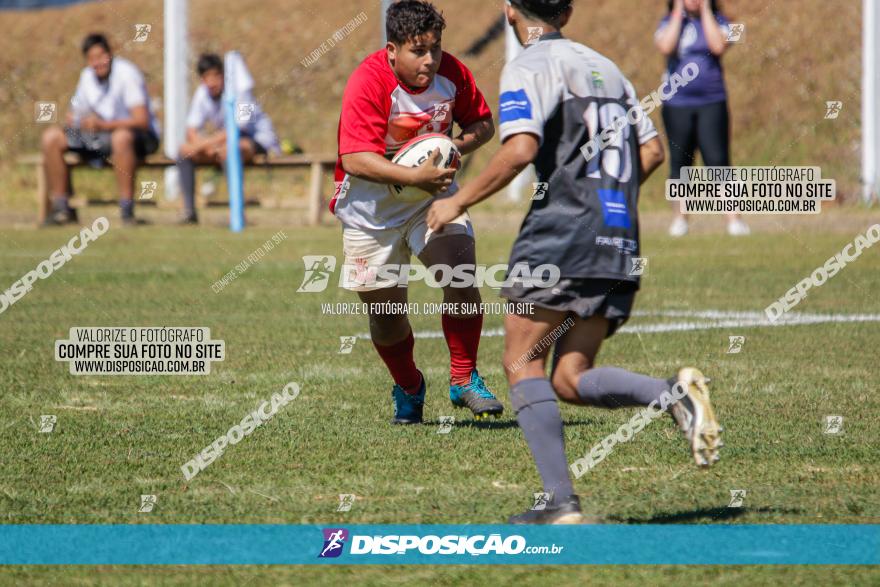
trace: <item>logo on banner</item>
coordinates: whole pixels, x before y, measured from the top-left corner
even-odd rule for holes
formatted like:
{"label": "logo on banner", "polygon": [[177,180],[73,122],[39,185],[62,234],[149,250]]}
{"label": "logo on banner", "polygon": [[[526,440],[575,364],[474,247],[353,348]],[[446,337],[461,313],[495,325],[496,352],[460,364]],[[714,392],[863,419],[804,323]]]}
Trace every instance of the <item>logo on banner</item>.
{"label": "logo on banner", "polygon": [[349,536],[349,531],[341,528],[330,528],[322,530],[324,537],[323,548],[318,558],[334,558],[338,557],[342,554],[344,544]]}

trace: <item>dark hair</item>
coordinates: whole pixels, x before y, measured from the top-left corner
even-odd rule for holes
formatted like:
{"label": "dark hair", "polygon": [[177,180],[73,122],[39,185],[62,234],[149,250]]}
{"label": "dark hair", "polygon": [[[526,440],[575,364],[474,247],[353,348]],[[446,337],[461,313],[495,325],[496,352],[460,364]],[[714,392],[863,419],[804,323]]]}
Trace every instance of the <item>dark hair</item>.
{"label": "dark hair", "polygon": [[197,64],[197,71],[199,76],[203,76],[207,71],[216,70],[222,74],[224,70],[224,65],[222,60],[219,55],[212,53],[204,53],[199,58]]}
{"label": "dark hair", "polygon": [[389,7],[386,14],[386,36],[389,41],[399,45],[433,31],[439,37],[446,26],[445,20],[440,12],[427,0],[400,0]]}
{"label": "dark hair", "polygon": [[557,19],[572,5],[572,0],[511,0],[511,4],[516,8],[526,14],[526,16],[552,24]]}
{"label": "dark hair", "polygon": [[[714,14],[718,14],[721,10],[719,5],[718,0],[710,0],[711,10]],[[674,0],[668,0],[668,7],[667,11],[671,13],[674,4]]]}
{"label": "dark hair", "polygon": [[108,40],[107,40],[106,36],[100,33],[91,33],[85,37],[82,43],[82,52],[85,56],[91,48],[97,45],[101,46],[109,53],[111,52]]}

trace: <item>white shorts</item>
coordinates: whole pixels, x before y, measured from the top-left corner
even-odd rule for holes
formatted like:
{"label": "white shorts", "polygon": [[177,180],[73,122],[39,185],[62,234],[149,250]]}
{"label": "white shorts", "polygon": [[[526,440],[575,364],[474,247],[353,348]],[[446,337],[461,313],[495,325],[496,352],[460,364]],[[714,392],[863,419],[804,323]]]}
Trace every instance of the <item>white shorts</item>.
{"label": "white shorts", "polygon": [[386,229],[365,229],[343,226],[343,250],[345,259],[342,274],[342,288],[352,291],[371,291],[398,286],[398,280],[386,278],[378,274],[379,267],[385,265],[410,265],[412,256],[418,256],[429,242],[449,236],[464,234],[474,238],[474,231],[467,211],[445,226],[442,232],[436,233],[427,226],[426,219],[429,207],[425,207],[420,213],[416,214],[403,225]]}

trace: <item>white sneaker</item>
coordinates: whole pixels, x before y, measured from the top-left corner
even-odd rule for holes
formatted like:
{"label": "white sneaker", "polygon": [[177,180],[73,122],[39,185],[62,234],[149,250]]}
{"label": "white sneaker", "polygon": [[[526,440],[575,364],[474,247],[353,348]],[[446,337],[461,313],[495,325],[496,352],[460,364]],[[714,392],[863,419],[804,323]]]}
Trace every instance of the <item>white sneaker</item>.
{"label": "white sneaker", "polygon": [[740,219],[734,219],[729,222],[727,226],[727,231],[729,235],[734,236],[745,236],[750,235],[750,228],[745,222]]}
{"label": "white sneaker", "polygon": [[668,232],[670,236],[675,237],[681,237],[685,236],[688,232],[688,223],[686,219],[682,216],[677,216],[673,222],[670,226]]}
{"label": "white sneaker", "polygon": [[216,186],[213,180],[208,180],[203,183],[200,188],[200,193],[203,197],[208,198],[212,197],[216,192]]}
{"label": "white sneaker", "polygon": [[669,384],[680,387],[672,390],[677,395],[683,393],[683,397],[669,407],[669,412],[687,438],[694,459],[698,466],[705,467],[710,466],[719,460],[719,449],[725,445],[719,438],[723,428],[719,425],[709,398],[708,379],[696,368],[682,368],[673,380],[669,380]]}

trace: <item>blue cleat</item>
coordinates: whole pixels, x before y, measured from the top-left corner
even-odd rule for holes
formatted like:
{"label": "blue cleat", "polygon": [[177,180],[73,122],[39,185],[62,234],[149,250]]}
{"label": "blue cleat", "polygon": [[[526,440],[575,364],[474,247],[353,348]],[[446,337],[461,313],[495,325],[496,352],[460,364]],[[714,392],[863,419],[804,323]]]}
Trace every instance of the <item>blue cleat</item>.
{"label": "blue cleat", "polygon": [[455,407],[471,409],[476,420],[487,419],[491,415],[497,417],[501,415],[504,408],[500,401],[494,396],[476,370],[471,373],[470,383],[463,385],[450,385],[450,400]]}
{"label": "blue cleat", "polygon": [[392,421],[393,424],[418,424],[423,422],[423,409],[426,390],[426,385],[424,376],[422,374],[422,381],[419,390],[417,394],[407,394],[401,386],[395,384],[392,391],[392,396],[394,407],[394,417]]}

